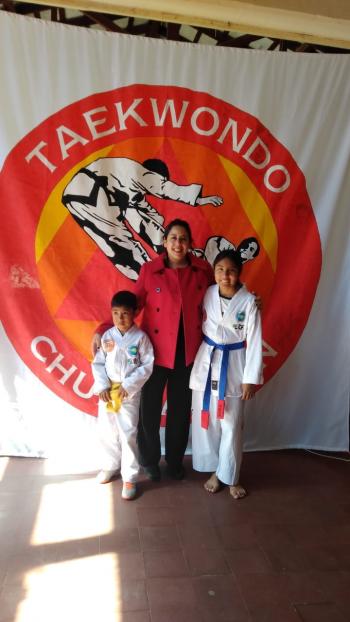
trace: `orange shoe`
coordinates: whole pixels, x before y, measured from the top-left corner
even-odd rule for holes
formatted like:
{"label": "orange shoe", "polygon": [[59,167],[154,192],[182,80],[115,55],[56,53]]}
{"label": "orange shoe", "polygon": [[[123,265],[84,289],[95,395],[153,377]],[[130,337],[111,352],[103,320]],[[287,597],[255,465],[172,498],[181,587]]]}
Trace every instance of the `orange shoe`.
{"label": "orange shoe", "polygon": [[136,485],[135,483],[127,482],[123,482],[122,495],[121,495],[124,500],[132,500],[136,497],[137,489]]}

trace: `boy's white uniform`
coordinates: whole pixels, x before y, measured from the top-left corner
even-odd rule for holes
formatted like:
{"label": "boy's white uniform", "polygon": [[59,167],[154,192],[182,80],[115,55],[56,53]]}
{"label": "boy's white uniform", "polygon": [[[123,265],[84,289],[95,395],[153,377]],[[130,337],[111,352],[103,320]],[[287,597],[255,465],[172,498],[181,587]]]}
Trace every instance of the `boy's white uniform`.
{"label": "boy's white uniform", "polygon": [[105,402],[99,399],[98,426],[104,457],[104,463],[102,469],[108,471],[120,470],[123,482],[135,482],[139,471],[138,451],[136,442],[141,388],[150,376],[153,369],[154,356],[153,347],[147,335],[134,324],[123,336],[115,326],[105,332],[102,337],[101,347],[97,352],[92,363],[92,371],[94,378],[94,393],[99,394],[104,390],[110,388],[112,383],[120,382],[129,395],[123,401],[117,413],[107,411]]}
{"label": "boy's white uniform", "polygon": [[[193,391],[192,406],[192,444],[193,468],[199,471],[215,471],[219,480],[228,485],[234,485],[238,483],[243,441],[242,437],[243,419],[242,383],[257,384],[262,383],[262,343],[260,314],[255,303],[255,298],[243,285],[230,300],[220,298],[218,285],[213,285],[207,290],[203,303],[203,334],[218,344],[231,344],[246,341],[246,347],[229,351],[224,418],[217,419],[218,387],[223,351],[216,349],[213,353],[213,347],[203,341],[196,356],[190,380],[190,386]],[[204,392],[211,362],[212,387],[210,398],[210,413],[208,430],[201,426],[201,416]]]}

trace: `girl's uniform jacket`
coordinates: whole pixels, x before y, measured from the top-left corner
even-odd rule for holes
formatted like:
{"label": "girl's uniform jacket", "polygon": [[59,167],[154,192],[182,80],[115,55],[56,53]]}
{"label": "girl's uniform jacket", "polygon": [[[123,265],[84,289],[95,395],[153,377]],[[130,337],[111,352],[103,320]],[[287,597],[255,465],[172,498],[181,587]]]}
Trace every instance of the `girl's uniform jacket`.
{"label": "girl's uniform jacket", "polygon": [[[226,309],[222,315],[223,304],[220,298],[218,285],[212,285],[206,292],[203,303],[203,333],[213,341],[219,344],[229,344],[246,341],[246,348],[229,351],[229,358],[226,389],[226,396],[241,397],[242,393],[241,383],[262,384],[262,343],[260,314],[256,306],[254,296],[248,292],[244,284],[228,302]],[[210,361],[213,347],[202,341],[194,363],[190,380],[191,389],[204,392],[209,369]],[[221,366],[222,352],[216,348],[212,360],[212,393],[216,395]]]}
{"label": "girl's uniform jacket", "polygon": [[123,336],[115,326],[111,328],[104,333],[102,337],[101,348],[98,350],[92,363],[92,370],[94,378],[94,394],[98,394],[104,390],[110,388],[112,382],[115,383],[120,382],[130,398],[139,393],[144,384],[150,376],[153,370],[154,354],[152,345],[147,335],[134,324]]}

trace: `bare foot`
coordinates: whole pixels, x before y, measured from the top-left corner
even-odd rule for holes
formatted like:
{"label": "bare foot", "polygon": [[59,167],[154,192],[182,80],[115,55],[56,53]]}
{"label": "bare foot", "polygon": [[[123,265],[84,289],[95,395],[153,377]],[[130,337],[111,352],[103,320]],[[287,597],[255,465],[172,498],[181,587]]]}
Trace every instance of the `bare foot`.
{"label": "bare foot", "polygon": [[229,487],[229,489],[230,495],[235,499],[237,500],[245,497],[247,493],[245,489],[239,484],[232,486]]}
{"label": "bare foot", "polygon": [[209,479],[208,479],[204,485],[204,487],[207,491],[211,493],[215,493],[219,491],[221,484],[215,473],[213,473]]}

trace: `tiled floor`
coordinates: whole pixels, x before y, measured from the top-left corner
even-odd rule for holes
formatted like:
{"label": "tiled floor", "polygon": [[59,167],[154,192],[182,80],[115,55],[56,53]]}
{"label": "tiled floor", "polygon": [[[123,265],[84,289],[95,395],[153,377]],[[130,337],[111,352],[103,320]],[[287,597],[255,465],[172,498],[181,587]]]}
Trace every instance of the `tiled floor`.
{"label": "tiled floor", "polygon": [[141,479],[139,498],[132,502],[122,501],[120,480],[104,486],[95,484],[93,472],[71,475],[54,472],[47,460],[20,458],[0,458],[0,622],[314,622],[350,622],[350,508],[349,463],[295,451],[244,454],[242,481],[251,492],[245,500],[234,501],[225,489],[213,496],[203,489],[204,475],[194,473],[186,459],[188,477],[181,483],[165,478],[158,484]]}

